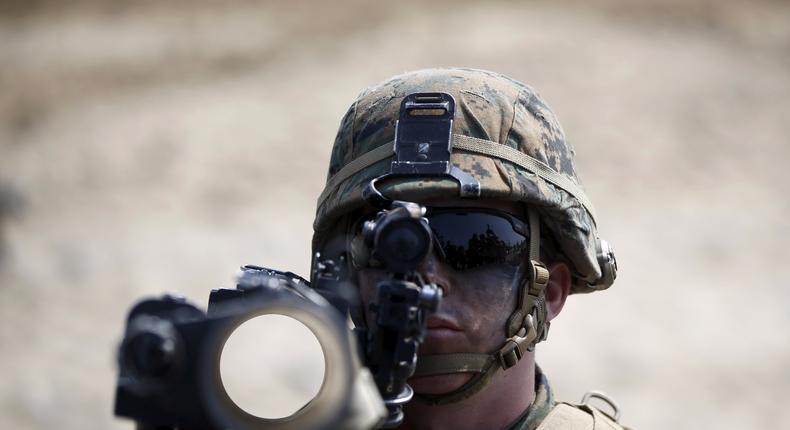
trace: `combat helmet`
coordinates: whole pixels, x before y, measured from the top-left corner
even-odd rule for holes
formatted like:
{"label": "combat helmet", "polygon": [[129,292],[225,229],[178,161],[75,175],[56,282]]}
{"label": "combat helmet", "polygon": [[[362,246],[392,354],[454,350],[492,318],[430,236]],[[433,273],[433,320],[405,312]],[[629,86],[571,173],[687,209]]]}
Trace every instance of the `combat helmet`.
{"label": "combat helmet", "polygon": [[[598,235],[594,208],[582,190],[573,162],[574,152],[565,136],[555,115],[531,87],[500,74],[476,69],[440,68],[404,73],[363,91],[342,119],[332,151],[326,185],[318,199],[313,238],[313,253],[322,252],[337,236],[337,231],[345,217],[364,206],[363,190],[371,181],[390,172],[397,121],[403,99],[411,94],[439,92],[447,94],[454,100],[455,112],[452,127],[452,165],[480,185],[473,198],[522,202],[528,210],[532,235],[531,258],[537,260],[539,228],[543,226],[556,245],[557,251],[569,264],[573,278],[572,293],[585,293],[609,288],[616,277],[616,264],[612,250]],[[539,283],[548,281],[546,267],[535,261],[531,284],[524,287],[525,302],[519,304],[523,312],[512,315],[507,341],[525,339],[522,324],[534,324],[537,331],[524,343],[516,342],[515,358],[491,357],[485,359],[476,382],[451,396],[444,396],[436,402],[454,401],[478,392],[490,378],[492,361],[500,360],[499,367],[507,368],[520,358],[521,353],[546,337],[545,307]],[[456,199],[463,195],[462,184],[450,177],[389,177],[379,183],[379,190],[389,198],[415,202]]]}

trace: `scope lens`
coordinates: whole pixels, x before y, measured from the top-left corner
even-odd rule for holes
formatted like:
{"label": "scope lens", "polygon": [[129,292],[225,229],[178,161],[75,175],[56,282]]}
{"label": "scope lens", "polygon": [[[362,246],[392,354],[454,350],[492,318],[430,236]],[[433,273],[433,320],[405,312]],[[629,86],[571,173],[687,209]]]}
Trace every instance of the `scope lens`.
{"label": "scope lens", "polygon": [[380,235],[380,239],[381,243],[378,250],[382,253],[382,258],[388,261],[409,264],[416,264],[423,258],[424,258],[430,244],[430,236],[419,223],[414,220],[401,220],[387,225]]}
{"label": "scope lens", "polygon": [[318,395],[324,380],[325,366],[325,356],[316,335],[300,321],[292,317],[279,314],[265,314],[249,319],[237,327],[226,340],[220,359],[220,372],[222,383],[230,399],[240,408],[249,414],[260,418],[275,419],[291,416]]}

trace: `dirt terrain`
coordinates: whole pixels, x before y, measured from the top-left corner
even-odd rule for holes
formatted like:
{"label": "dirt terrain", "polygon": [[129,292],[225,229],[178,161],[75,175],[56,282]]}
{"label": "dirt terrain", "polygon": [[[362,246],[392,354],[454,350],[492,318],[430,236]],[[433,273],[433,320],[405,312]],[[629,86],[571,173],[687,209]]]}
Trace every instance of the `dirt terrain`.
{"label": "dirt terrain", "polygon": [[615,246],[621,270],[615,287],[604,293],[571,298],[537,355],[560,399],[577,402],[587,389],[603,389],[621,403],[624,423],[639,429],[749,429],[790,428],[790,410],[782,403],[790,391],[790,264],[790,174],[790,4],[778,1],[548,2],[372,2],[234,2],[227,2],[7,1],[0,3],[0,410],[0,427],[10,429],[132,429],[131,423],[112,417],[116,349],[127,308],[140,296],[176,290],[203,305],[210,289],[230,285],[239,264],[256,263],[308,275],[312,218],[338,122],[360,89],[403,71],[434,66],[464,66],[496,70],[535,86],[558,114],[577,155],[582,180],[599,213],[601,234]]}

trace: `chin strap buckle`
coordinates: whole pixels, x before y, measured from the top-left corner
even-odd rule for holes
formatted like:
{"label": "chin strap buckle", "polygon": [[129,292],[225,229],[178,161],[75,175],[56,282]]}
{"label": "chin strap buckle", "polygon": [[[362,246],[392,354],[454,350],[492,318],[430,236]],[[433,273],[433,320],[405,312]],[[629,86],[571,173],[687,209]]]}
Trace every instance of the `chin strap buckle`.
{"label": "chin strap buckle", "polygon": [[532,350],[537,342],[545,339],[548,329],[548,321],[546,321],[545,304],[543,293],[548,284],[549,278],[549,271],[543,263],[535,260],[530,260],[528,268],[528,285],[522,285],[516,311],[508,320],[508,334],[513,334],[506,339],[503,347],[493,354],[503,370],[514,366],[522,357],[525,352]]}
{"label": "chin strap buckle", "polygon": [[524,325],[517,333],[506,340],[505,344],[499,351],[494,354],[501,367],[505,370],[514,366],[521,358],[538,336],[533,317],[530,313],[525,317]]}

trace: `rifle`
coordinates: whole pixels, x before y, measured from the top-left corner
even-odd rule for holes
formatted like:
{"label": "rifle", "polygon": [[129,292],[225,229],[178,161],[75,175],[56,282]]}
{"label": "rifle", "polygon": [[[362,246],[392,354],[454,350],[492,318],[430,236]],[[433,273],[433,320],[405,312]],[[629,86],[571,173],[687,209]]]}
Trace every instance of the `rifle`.
{"label": "rifle", "polygon": [[[377,300],[368,307],[376,322],[375,326],[348,328],[352,294],[345,256],[332,259],[315,256],[313,285],[296,274],[250,265],[242,266],[235,289],[217,289],[210,292],[206,313],[185,299],[171,295],[145,299],[133,306],[127,317],[125,333],[118,352],[119,374],[116,386],[115,415],[135,420],[138,430],[289,429],[350,429],[393,428],[403,421],[402,407],[412,398],[413,392],[406,381],[415,371],[418,350],[426,331],[426,319],[439,307],[442,291],[433,284],[424,282],[417,272],[417,266],[431,250],[432,236],[424,218],[425,208],[413,203],[391,202],[363,227],[364,240],[386,271],[388,277],[377,284]],[[286,315],[304,324],[317,337],[325,359],[324,379],[317,395],[292,415],[281,418],[261,417],[234,401],[223,381],[220,362],[228,338],[245,323],[258,316],[271,314]]]}

